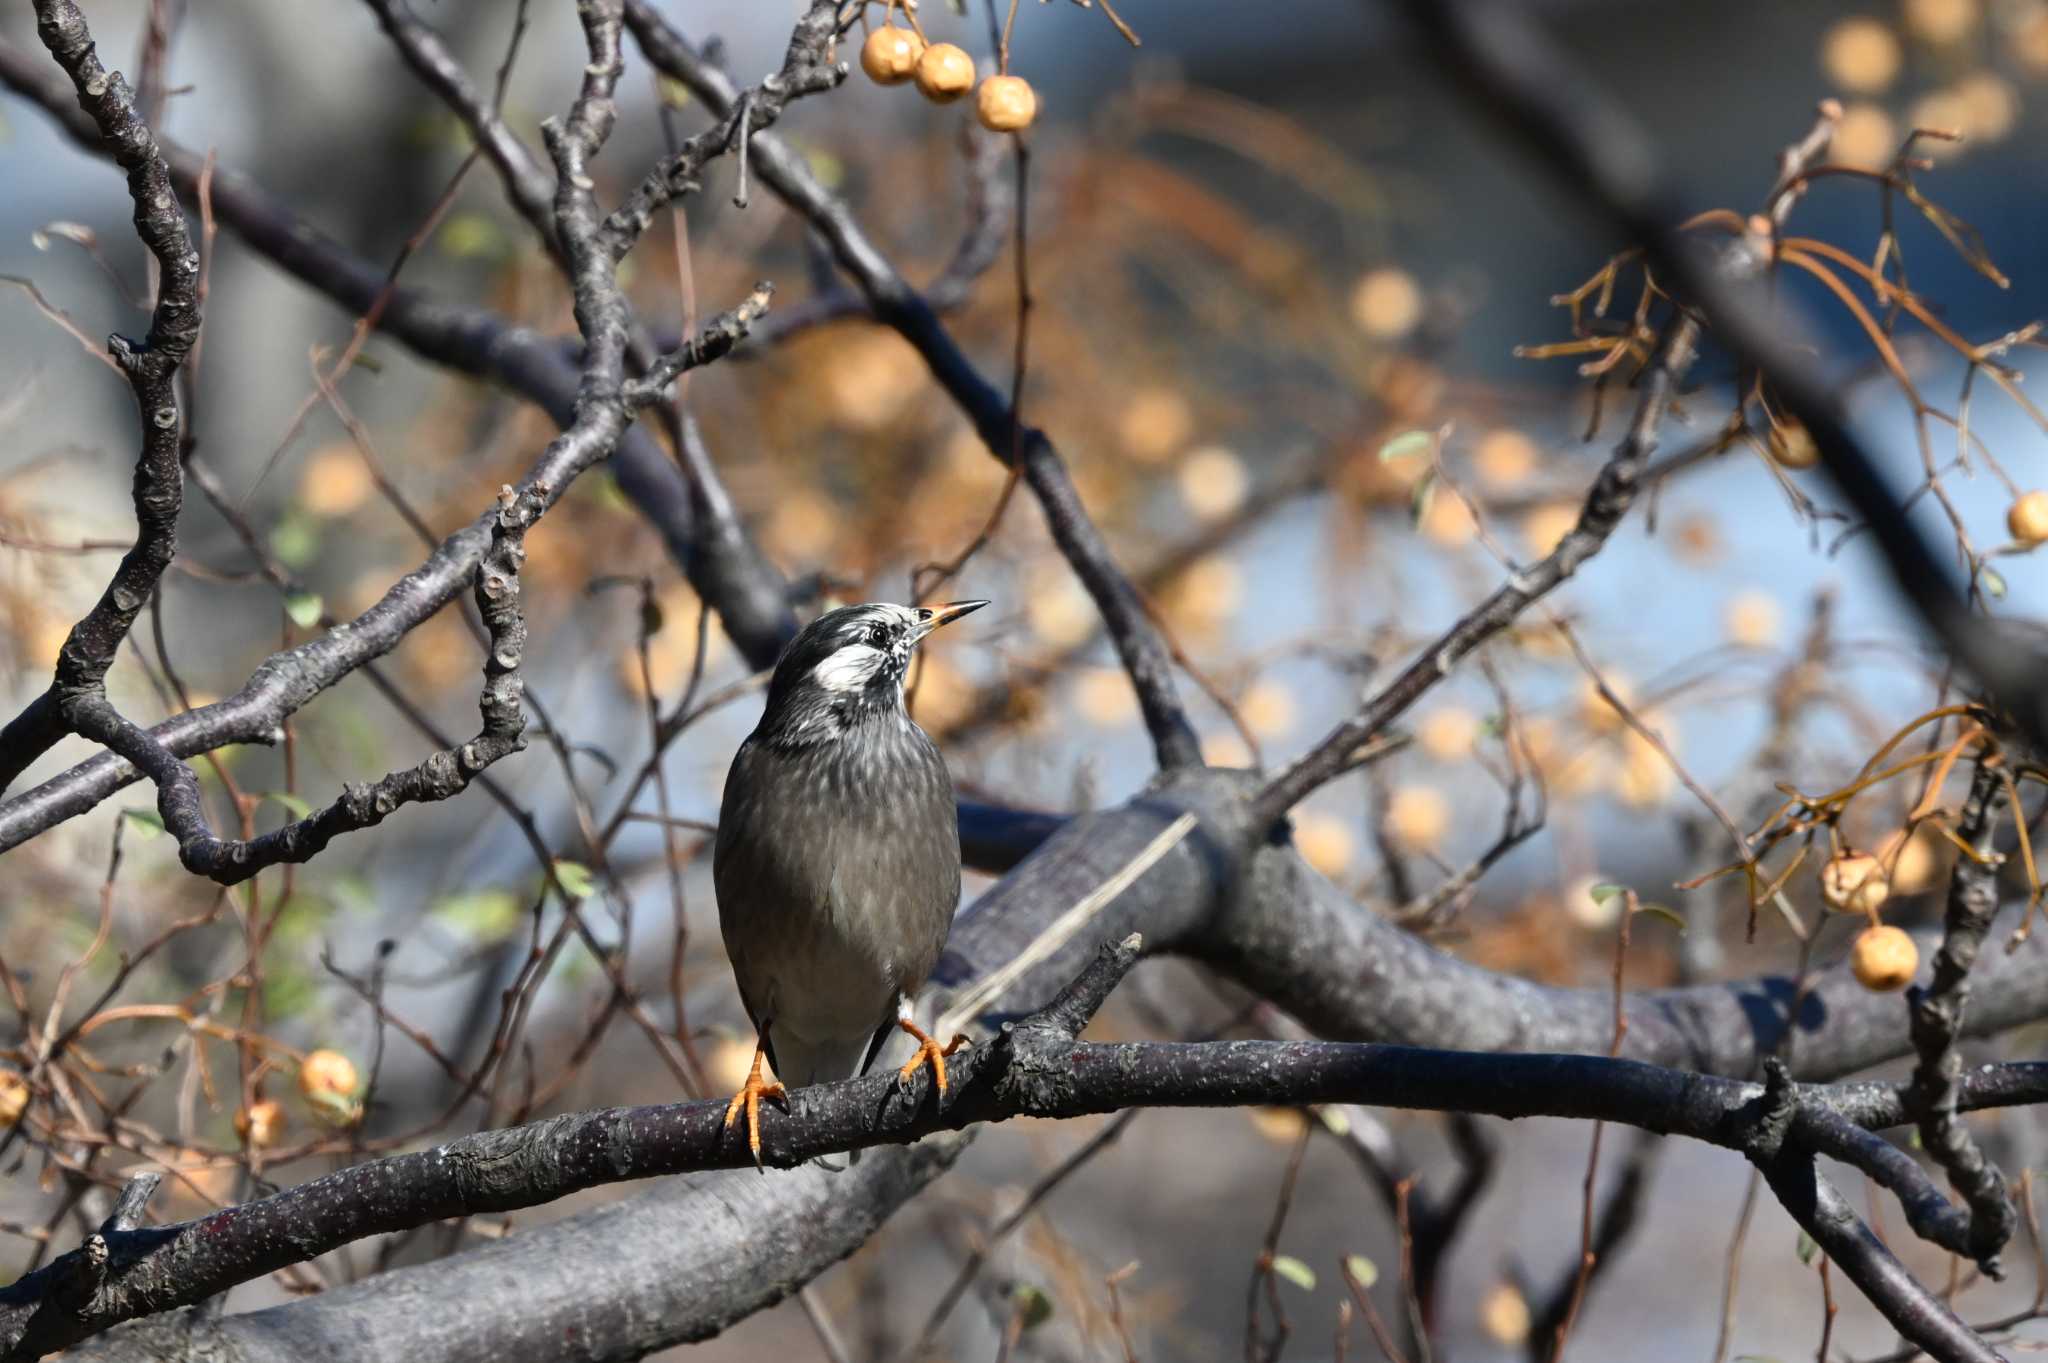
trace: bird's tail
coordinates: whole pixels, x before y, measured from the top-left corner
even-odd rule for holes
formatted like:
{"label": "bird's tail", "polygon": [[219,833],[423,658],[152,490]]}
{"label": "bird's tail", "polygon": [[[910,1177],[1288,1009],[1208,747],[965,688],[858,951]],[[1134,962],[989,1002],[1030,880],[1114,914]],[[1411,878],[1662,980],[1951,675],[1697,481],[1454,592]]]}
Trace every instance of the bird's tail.
{"label": "bird's tail", "polygon": [[[831,1083],[858,1076],[865,1071],[874,1040],[873,1036],[862,1036],[856,1039],[835,1038],[822,1041],[813,1041],[779,1033],[773,1042],[779,1080],[793,1089],[817,1083]],[[861,1151],[848,1152],[844,1166],[825,1157],[817,1157],[811,1162],[829,1171],[838,1172],[858,1161]]]}

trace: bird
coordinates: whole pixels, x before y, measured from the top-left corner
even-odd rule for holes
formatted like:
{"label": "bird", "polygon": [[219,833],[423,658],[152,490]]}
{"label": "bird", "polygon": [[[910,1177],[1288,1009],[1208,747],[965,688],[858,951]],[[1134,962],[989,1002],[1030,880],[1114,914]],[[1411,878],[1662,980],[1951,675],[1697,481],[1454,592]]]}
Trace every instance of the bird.
{"label": "bird", "polygon": [[[916,1038],[918,1051],[899,1071],[903,1083],[929,1064],[940,1097],[947,1092],[945,1060],[965,1039],[944,1047],[915,1023],[911,1004],[942,953],[960,893],[961,865],[956,802],[942,753],[906,710],[903,684],[915,650],[930,633],[989,604],[981,599],[930,607],[869,603],[828,610],[797,633],[774,665],[761,721],[735,753],[723,790],[712,869],[720,926],[743,1006],[758,1034],[748,1078],[725,1109],[727,1131],[745,1114],[749,1151],[762,1167],[758,1104],[765,1098],[786,1100],[787,1087],[842,1081],[865,1073],[896,1028]],[[764,1058],[773,1066],[777,1082],[762,1077]]]}

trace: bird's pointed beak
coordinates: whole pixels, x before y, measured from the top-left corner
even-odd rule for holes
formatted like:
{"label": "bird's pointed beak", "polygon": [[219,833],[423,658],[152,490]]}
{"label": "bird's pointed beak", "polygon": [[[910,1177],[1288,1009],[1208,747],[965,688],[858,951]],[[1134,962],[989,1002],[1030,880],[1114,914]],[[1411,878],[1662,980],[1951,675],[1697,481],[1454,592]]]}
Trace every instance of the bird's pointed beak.
{"label": "bird's pointed beak", "polygon": [[976,611],[989,604],[988,600],[967,600],[932,608],[920,608],[921,619],[916,628],[914,640],[920,640],[939,628]]}

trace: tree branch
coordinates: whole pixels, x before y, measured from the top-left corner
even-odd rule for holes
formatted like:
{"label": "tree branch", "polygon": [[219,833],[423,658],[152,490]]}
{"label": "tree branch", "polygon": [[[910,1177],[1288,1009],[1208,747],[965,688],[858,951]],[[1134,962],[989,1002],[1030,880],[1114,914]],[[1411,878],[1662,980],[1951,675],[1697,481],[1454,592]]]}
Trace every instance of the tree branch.
{"label": "tree branch", "polygon": [[1997,1257],[2016,1229],[2017,1213],[2000,1170],[1987,1159],[1957,1115],[1955,1102],[1963,1064],[1958,1044],[1970,993],[1969,975],[1998,906],[1998,871],[2002,858],[1996,850],[1995,833],[2006,803],[2007,789],[2003,769],[1988,758],[1979,759],[1957,834],[1969,851],[1958,857],[1950,881],[1944,930],[1930,986],[1910,995],[1911,1035],[1919,1058],[1910,1087],[1922,1145],[1947,1174],[1951,1185],[1968,1203],[1966,1252],[1994,1279],[2000,1276]]}
{"label": "tree branch", "polygon": [[[1667,325],[1661,345],[1641,378],[1636,408],[1628,430],[1596,478],[1575,525],[1544,558],[1512,575],[1483,602],[1445,632],[1359,710],[1274,778],[1256,799],[1260,817],[1274,821],[1316,788],[1349,770],[1356,754],[1446,675],[1458,662],[1513,623],[1523,611],[1562,584],[1601,549],[1632,506],[1647,462],[1657,447],[1658,433],[1677,389],[1697,355],[1700,325],[1691,314],[1680,310]],[[1796,176],[1826,153],[1840,110],[1824,106],[1813,127],[1781,156],[1779,184]],[[1744,279],[1759,275],[1769,260],[1768,243],[1738,241],[1716,268],[1728,279]],[[1782,222],[1796,196],[1774,193],[1771,204],[1774,221]]]}
{"label": "tree branch", "polygon": [[[935,378],[973,424],[989,451],[1007,466],[1016,465],[1039,502],[1056,544],[1094,601],[1134,687],[1160,766],[1171,769],[1200,765],[1199,744],[1176,693],[1169,650],[1079,498],[1057,449],[1043,431],[1022,424],[1004,395],[977,370],[926,299],[881,252],[856,221],[846,203],[817,180],[802,156],[776,137],[756,131],[752,138],[753,169],[762,181],[820,233],[879,321],[893,328],[922,355]],[[627,0],[626,20],[644,54],[658,68],[686,85],[728,124],[743,100],[726,76],[697,52],[646,0]],[[757,95],[752,127],[762,124]]]}
{"label": "tree branch", "polygon": [[1830,476],[1871,530],[1897,587],[1934,636],[1986,687],[1999,708],[2014,716],[2038,746],[2048,743],[2048,693],[2037,685],[2044,663],[2039,651],[1972,613],[1951,574],[1910,521],[1904,506],[1860,441],[1851,434],[1834,385],[1788,332],[1767,296],[1707,264],[1678,228],[1685,217],[1660,176],[1652,147],[1631,116],[1560,52],[1522,6],[1483,0],[1404,0],[1402,7],[1448,73],[1512,136],[1529,145],[1578,199],[1600,212],[1625,239],[1641,245],[1662,286],[1701,315],[1718,342],[1768,386],[1780,408],[1805,426]]}
{"label": "tree branch", "polygon": [[182,505],[181,422],[174,379],[199,334],[199,259],[172,188],[166,161],[123,76],[102,67],[84,16],[71,0],[36,0],[37,32],[69,79],[79,107],[127,174],[136,231],[158,266],[160,285],[147,336],[139,344],[117,335],[109,338],[108,350],[133,391],[141,421],[142,441],[132,485],[138,536],[89,613],[67,634],[50,687],[0,732],[0,791],[77,724],[81,706],[105,706],[104,678],[135,619],[175,554],[177,524]]}
{"label": "tree branch", "polygon": [[[1554,1116],[1622,1123],[1750,1152],[1766,1146],[1780,1164],[1818,1152],[1854,1161],[1856,1153],[1828,1136],[1838,1120],[1825,1088],[1778,1089],[1597,1056],[1499,1055],[1329,1042],[1086,1043],[1077,1039],[1096,1007],[1137,958],[1138,941],[1103,945],[1088,968],[1046,1007],[954,1060],[949,1094],[939,1098],[924,1077],[905,1088],[892,1073],[804,1089],[762,1115],[763,1158],[786,1169],[814,1157],[1024,1116],[1067,1118],[1142,1106],[1205,1107],[1333,1102],[1472,1112],[1504,1117]],[[753,1157],[725,1126],[723,1100],[578,1113],[461,1138],[434,1149],[371,1161],[193,1222],[114,1239],[113,1261],[89,1305],[70,1314],[77,1332],[38,1335],[38,1347],[62,1347],[124,1319],[189,1303],[351,1241],[450,1217],[514,1210],[619,1181],[748,1165]],[[65,1256],[0,1293],[0,1341],[10,1340],[93,1255],[89,1247]],[[2019,1082],[1965,1080],[1960,1103],[2038,1101],[2048,1094],[2048,1067],[2030,1065]],[[262,1339],[265,1313],[219,1321],[218,1334],[242,1344]]]}

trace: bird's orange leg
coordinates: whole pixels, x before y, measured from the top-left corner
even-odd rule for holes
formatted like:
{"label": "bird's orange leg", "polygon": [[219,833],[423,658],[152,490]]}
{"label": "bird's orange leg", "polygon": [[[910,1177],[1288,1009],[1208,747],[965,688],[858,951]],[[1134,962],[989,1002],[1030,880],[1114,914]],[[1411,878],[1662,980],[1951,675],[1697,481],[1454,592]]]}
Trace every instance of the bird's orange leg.
{"label": "bird's orange leg", "polygon": [[724,1119],[725,1129],[731,1129],[743,1108],[746,1116],[749,1148],[758,1169],[763,1169],[758,1116],[760,1102],[763,1097],[783,1099],[787,1092],[781,1083],[764,1079],[762,1073],[765,1046],[758,1041],[749,1075],[742,1087],[729,1102]]}
{"label": "bird's orange leg", "polygon": [[949,1089],[944,1059],[969,1043],[965,1035],[956,1035],[948,1045],[941,1047],[937,1041],[907,1017],[899,1017],[896,1024],[920,1042],[919,1052],[899,1068],[899,1082],[907,1084],[921,1066],[929,1064],[933,1073],[938,1095],[943,1098]]}

